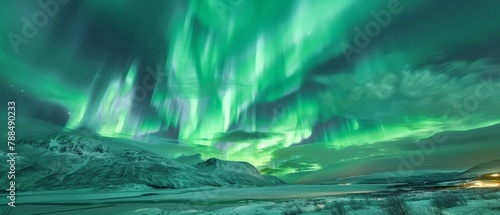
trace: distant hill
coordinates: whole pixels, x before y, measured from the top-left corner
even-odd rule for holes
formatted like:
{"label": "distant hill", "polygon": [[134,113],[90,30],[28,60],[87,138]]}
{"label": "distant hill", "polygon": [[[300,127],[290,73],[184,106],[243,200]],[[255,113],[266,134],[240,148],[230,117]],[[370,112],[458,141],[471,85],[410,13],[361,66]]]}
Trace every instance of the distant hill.
{"label": "distant hill", "polygon": [[500,159],[492,161],[475,165],[475,166],[465,171],[445,170],[419,170],[407,171],[383,172],[366,175],[361,175],[335,179],[327,182],[317,183],[315,184],[377,184],[398,183],[421,184],[430,184],[449,181],[454,183],[458,180],[460,183],[466,180],[479,178],[484,175],[492,173],[500,173]]}
{"label": "distant hill", "polygon": [[463,172],[458,175],[459,178],[476,178],[482,175],[490,173],[500,173],[500,159],[480,164],[477,165]]}

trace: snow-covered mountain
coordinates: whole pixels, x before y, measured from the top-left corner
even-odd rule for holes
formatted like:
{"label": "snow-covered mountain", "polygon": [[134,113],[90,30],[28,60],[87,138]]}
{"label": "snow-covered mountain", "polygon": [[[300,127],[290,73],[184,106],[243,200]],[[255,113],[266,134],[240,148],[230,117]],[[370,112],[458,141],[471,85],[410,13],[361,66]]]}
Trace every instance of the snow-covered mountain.
{"label": "snow-covered mountain", "polygon": [[285,183],[274,176],[265,176],[261,175],[259,171],[255,167],[249,163],[245,162],[227,161],[220,160],[216,158],[211,158],[206,161],[193,165],[201,171],[207,173],[211,173],[224,180],[231,184],[236,184],[240,183],[247,184],[252,184],[260,186],[280,185]]}
{"label": "snow-covered mountain", "polygon": [[[126,147],[111,141],[104,141],[71,133],[59,133],[40,140],[23,140],[18,142],[17,147],[18,155],[16,159],[16,189],[25,191],[46,190],[83,189],[138,190],[156,188],[181,188],[213,186],[217,187],[234,186],[264,186],[284,184],[281,180],[261,175],[259,171],[249,163],[243,162],[222,161],[214,158],[196,165],[190,165],[171,160],[146,151],[131,147]],[[0,159],[7,159],[6,153],[2,151]],[[7,165],[3,161],[0,165]]]}

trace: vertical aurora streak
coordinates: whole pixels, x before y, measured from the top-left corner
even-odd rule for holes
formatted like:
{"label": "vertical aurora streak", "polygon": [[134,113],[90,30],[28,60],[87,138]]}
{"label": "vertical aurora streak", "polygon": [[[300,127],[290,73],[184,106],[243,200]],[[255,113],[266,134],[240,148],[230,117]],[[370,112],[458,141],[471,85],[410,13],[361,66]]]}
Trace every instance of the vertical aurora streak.
{"label": "vertical aurora streak", "polygon": [[[495,1],[482,1],[474,3],[457,3],[456,10],[446,10],[451,2],[397,0],[402,12],[394,15],[350,61],[346,60],[341,44],[354,44],[357,37],[355,28],[364,29],[367,24],[377,20],[372,13],[387,9],[395,0],[382,1],[302,0],[295,1],[212,0],[165,2],[114,1],[108,2],[91,1],[67,3],[38,35],[22,46],[19,54],[14,54],[8,39],[0,44],[1,79],[6,89],[29,98],[64,109],[67,113],[64,125],[67,129],[89,128],[102,136],[141,140],[151,137],[165,138],[165,144],[178,144],[197,150],[203,158],[218,157],[231,160],[245,160],[262,169],[279,169],[280,164],[289,161],[308,163],[315,171],[331,163],[300,160],[319,148],[334,152],[351,147],[373,145],[393,141],[415,141],[445,130],[468,130],[500,123],[498,93],[493,92],[472,110],[461,114],[460,124],[452,117],[444,117],[448,109],[453,111],[485,84],[476,77],[498,73],[500,59],[496,47],[500,41],[499,3]],[[29,16],[33,10],[21,13],[10,12],[7,20],[13,22],[0,27],[2,36],[21,27],[17,17]],[[37,7],[25,2],[9,6],[5,11]],[[162,78],[151,78],[145,67],[160,64],[154,75]],[[485,89],[498,87],[498,76],[493,76]],[[141,17],[131,18],[140,9],[152,12]],[[288,174],[301,171],[284,167],[278,174]],[[369,156],[380,156],[398,152],[381,150]],[[77,23],[82,29],[61,31]],[[49,33],[59,31],[63,33],[57,38]],[[153,88],[146,87],[151,81],[155,82]]]}

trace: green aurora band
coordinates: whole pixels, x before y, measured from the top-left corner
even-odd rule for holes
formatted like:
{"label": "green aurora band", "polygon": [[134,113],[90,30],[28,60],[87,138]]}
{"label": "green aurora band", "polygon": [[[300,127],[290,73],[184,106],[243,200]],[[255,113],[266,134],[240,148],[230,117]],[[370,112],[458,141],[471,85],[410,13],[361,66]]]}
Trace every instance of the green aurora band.
{"label": "green aurora band", "polygon": [[[500,68],[499,59],[487,54],[468,57],[458,57],[485,43],[500,38],[499,1],[479,1],[470,6],[459,5],[459,11],[432,9],[435,1],[352,1],[336,0],[292,1],[212,0],[154,4],[155,11],[163,11],[162,21],[131,21],[130,14],[139,7],[140,1],[91,1],[71,2],[61,8],[54,20],[62,19],[63,11],[72,4],[85,14],[100,14],[125,29],[123,33],[146,42],[151,34],[141,33],[146,22],[155,34],[159,34],[164,43],[152,45],[141,52],[162,52],[159,78],[150,89],[142,73],[144,64],[139,52],[129,56],[127,61],[118,66],[110,59],[83,59],[71,51],[82,41],[58,42],[49,32],[57,27],[53,20],[26,44],[20,44],[20,54],[13,53],[10,41],[3,39],[0,49],[1,80],[4,85],[22,89],[23,93],[42,101],[60,105],[69,111],[69,118],[65,125],[66,129],[91,128],[102,136],[146,141],[150,137],[174,128],[179,132],[174,141],[201,154],[202,159],[214,157],[230,160],[243,160],[277,175],[319,170],[331,164],[315,160],[305,160],[304,154],[322,149],[333,153],[346,148],[402,140],[414,142],[442,131],[475,129],[500,123],[498,95],[490,92],[473,110],[461,115],[454,106],[462,104],[482,86],[485,92],[498,86],[497,74]],[[342,44],[354,45],[357,28],[364,30],[367,24],[376,20],[373,13],[388,9],[396,4],[400,12],[392,15],[387,26],[380,26],[379,33],[369,38],[367,47],[350,56],[352,62],[347,62]],[[4,35],[21,30],[20,18],[31,13],[6,13],[0,34]],[[397,153],[397,150],[382,149],[368,153],[369,158]],[[302,169],[280,165],[291,161],[306,166]],[[90,23],[84,19],[76,19],[72,25]],[[13,11],[22,4],[0,11]],[[355,160],[361,157],[353,156],[342,160]],[[489,87],[478,77],[484,77]],[[43,54],[51,46],[50,54]],[[473,11],[482,11],[480,17]],[[332,63],[344,66],[328,66]]]}

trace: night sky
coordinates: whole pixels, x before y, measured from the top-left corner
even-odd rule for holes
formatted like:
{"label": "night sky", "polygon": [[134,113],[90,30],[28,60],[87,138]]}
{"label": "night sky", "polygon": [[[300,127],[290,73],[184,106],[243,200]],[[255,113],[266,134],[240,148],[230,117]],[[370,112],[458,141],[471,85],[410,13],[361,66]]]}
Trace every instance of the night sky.
{"label": "night sky", "polygon": [[337,177],[403,169],[456,169],[499,158],[500,144],[500,103],[500,1],[408,0],[369,1],[319,0],[308,1],[252,0],[164,1],[90,0],[86,1],[66,0],[17,1],[11,0],[3,3],[0,9],[0,86],[2,103],[12,99],[16,101],[19,117],[31,122],[29,130],[44,125],[33,122],[44,122],[60,126],[66,130],[86,129],[108,138],[133,140],[159,154],[186,162],[195,162],[212,157],[228,160],[248,161],[264,173],[273,174],[292,182],[322,181]]}

